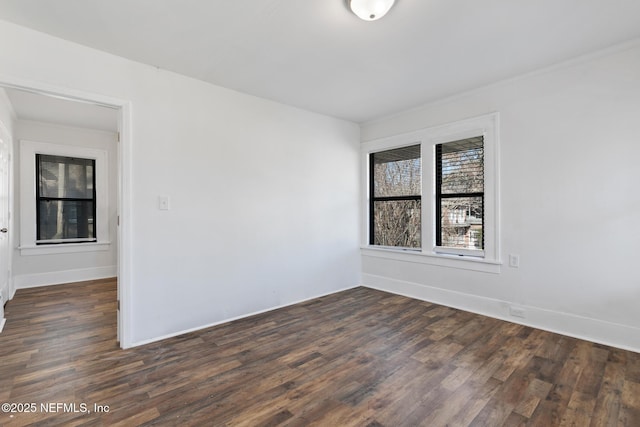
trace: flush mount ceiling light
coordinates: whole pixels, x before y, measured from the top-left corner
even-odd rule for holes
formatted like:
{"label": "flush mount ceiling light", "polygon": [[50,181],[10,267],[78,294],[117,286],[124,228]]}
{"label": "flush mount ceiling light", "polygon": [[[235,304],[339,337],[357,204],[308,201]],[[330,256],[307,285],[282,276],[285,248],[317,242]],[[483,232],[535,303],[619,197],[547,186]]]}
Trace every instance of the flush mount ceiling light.
{"label": "flush mount ceiling light", "polygon": [[396,0],[350,0],[350,6],[352,11],[360,18],[367,21],[373,21],[382,18],[391,8]]}

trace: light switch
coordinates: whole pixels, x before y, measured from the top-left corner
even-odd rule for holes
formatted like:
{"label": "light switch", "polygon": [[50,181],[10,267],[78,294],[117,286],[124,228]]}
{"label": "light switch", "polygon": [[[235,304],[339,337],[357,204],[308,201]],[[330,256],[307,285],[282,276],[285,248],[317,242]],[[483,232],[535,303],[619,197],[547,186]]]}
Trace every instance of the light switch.
{"label": "light switch", "polygon": [[513,268],[519,268],[519,266],[520,260],[519,255],[511,254],[509,256],[509,266]]}
{"label": "light switch", "polygon": [[169,210],[169,196],[159,196],[158,201],[158,206],[159,210]]}

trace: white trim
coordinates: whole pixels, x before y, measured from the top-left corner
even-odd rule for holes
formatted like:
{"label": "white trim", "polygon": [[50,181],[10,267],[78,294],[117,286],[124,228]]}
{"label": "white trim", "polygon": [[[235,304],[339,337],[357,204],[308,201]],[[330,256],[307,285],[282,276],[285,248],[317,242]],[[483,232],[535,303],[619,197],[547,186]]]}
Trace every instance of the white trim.
{"label": "white trim", "polygon": [[484,258],[486,253],[482,250],[480,250],[461,248],[451,247],[435,246],[433,249],[433,253],[438,254],[443,254],[463,256],[467,256],[479,258]]}
{"label": "white trim", "polygon": [[457,264],[464,269],[468,269],[462,261],[477,260],[480,251],[470,253],[445,251],[456,256],[444,261],[442,248],[435,250],[435,174],[435,145],[442,143],[480,136],[484,137],[485,165],[485,216],[484,220],[485,238],[485,247],[481,254],[486,263],[496,265],[501,264],[500,235],[500,202],[499,191],[500,187],[499,154],[500,119],[498,111],[449,123],[361,143],[362,186],[362,211],[361,246],[366,249],[380,249],[398,253],[395,249],[375,247],[368,243],[369,229],[369,155],[375,152],[417,144],[421,144],[422,171],[422,256],[432,257],[427,263],[452,267]]}
{"label": "white trim", "polygon": [[394,249],[371,246],[361,247],[361,255],[366,256],[405,262],[433,265],[449,268],[453,268],[497,274],[501,272],[502,263],[497,261],[491,261],[476,257],[462,257],[457,255],[443,254],[436,254],[400,249]]}
{"label": "white trim", "polygon": [[229,322],[246,318],[279,309],[294,305],[308,301],[359,287],[361,285],[355,285],[314,296],[302,299],[257,311],[225,319],[200,326],[179,331],[153,338],[135,342],[132,346],[140,346],[185,334],[205,329]]}
{"label": "white trim", "polygon": [[[640,328],[636,327],[568,313],[559,312],[531,306],[524,306],[506,301],[453,291],[447,289],[410,282],[369,274],[362,274],[362,280],[363,286],[475,313],[494,318],[576,338],[635,352],[640,352]],[[509,313],[512,307],[524,312],[525,318],[515,317]]]}
{"label": "white trim", "polygon": [[1,333],[5,324],[6,320],[6,318],[4,318],[4,304],[5,302],[3,296],[3,292],[0,292],[0,333]]}
{"label": "white trim", "polygon": [[116,277],[116,266],[101,267],[81,269],[57,271],[52,272],[20,275],[14,276],[14,282],[16,289],[21,289],[78,282]]}
{"label": "white trim", "polygon": [[133,326],[133,318],[132,297],[131,293],[133,284],[132,273],[133,264],[132,257],[132,242],[133,225],[131,208],[133,191],[132,150],[132,106],[130,102],[125,102],[120,105],[120,115],[118,119],[119,135],[119,141],[117,145],[118,167],[118,212],[117,235],[118,247],[117,254],[118,260],[117,265],[119,311],[118,326],[119,324],[118,338],[123,349],[133,346],[132,338]]}
{"label": "white trim", "polygon": [[111,241],[104,241],[102,242],[78,243],[69,243],[53,245],[37,245],[21,246],[18,248],[20,251],[22,256],[43,255],[53,254],[72,253],[95,251],[106,251],[110,250]]}
{"label": "white trim", "polygon": [[127,348],[131,346],[132,323],[133,318],[130,306],[132,279],[131,263],[132,231],[131,219],[132,185],[131,159],[132,155],[132,117],[131,112],[132,106],[130,101],[100,94],[51,84],[41,81],[34,81],[15,76],[0,74],[0,86],[30,91],[47,96],[60,96],[64,98],[119,109],[120,113],[118,118],[120,131],[120,140],[118,146],[118,180],[118,208],[120,212],[120,227],[118,227],[118,263],[117,270],[119,299],[121,308],[118,321],[118,332],[121,348]]}
{"label": "white trim", "polygon": [[[12,299],[15,292],[12,273],[13,269],[13,257],[14,259],[13,248],[15,243],[14,232],[10,232],[15,229],[14,227],[15,222],[14,215],[15,198],[14,183],[15,159],[13,145],[13,135],[9,130],[7,126],[4,122],[0,121],[0,131],[7,139],[9,160],[8,158],[8,169],[7,173],[8,181],[7,207],[8,211],[7,226],[10,231],[7,235],[8,243],[7,253],[8,273],[6,288],[0,290],[1,295],[6,290],[8,295],[2,295],[8,299],[2,302],[3,304]],[[3,98],[10,111],[11,119],[15,121],[15,112],[5,90],[0,90],[3,95]],[[2,307],[2,313],[5,313]]]}
{"label": "white trim", "polygon": [[[36,154],[44,154],[93,159],[96,163],[95,171],[96,189],[96,219],[97,227],[96,232],[97,244],[108,242],[109,234],[109,219],[108,154],[106,150],[86,147],[24,140],[20,140],[20,243],[21,255],[27,254],[22,252],[23,247],[33,254],[38,251],[33,250],[37,241],[36,236],[36,190],[35,162]],[[61,245],[47,246],[47,253],[60,253],[64,252]],[[76,246],[76,251],[94,250],[93,246]]]}

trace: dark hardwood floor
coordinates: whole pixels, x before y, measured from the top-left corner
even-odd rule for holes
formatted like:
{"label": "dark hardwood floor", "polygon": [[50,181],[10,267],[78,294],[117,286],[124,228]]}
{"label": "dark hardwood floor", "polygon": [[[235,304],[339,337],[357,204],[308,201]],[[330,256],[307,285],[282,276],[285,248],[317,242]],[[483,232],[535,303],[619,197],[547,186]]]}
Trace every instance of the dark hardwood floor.
{"label": "dark hardwood floor", "polygon": [[331,426],[591,426],[640,426],[640,355],[366,288],[358,288],[133,349],[120,351],[115,342],[115,281],[106,280],[18,291],[6,308],[7,323],[0,337],[0,402],[19,412],[0,412],[1,426],[40,425],[96,426],[100,425]]}

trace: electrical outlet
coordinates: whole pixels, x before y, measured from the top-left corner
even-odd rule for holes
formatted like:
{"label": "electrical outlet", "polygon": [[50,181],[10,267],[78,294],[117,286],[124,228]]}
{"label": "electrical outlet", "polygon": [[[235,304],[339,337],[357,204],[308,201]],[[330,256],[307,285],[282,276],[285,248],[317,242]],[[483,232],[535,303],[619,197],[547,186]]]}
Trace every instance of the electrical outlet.
{"label": "electrical outlet", "polygon": [[521,307],[511,306],[510,305],[509,310],[510,315],[514,317],[525,318],[525,310]]}
{"label": "electrical outlet", "polygon": [[509,266],[513,268],[518,268],[519,266],[520,258],[519,260],[519,255],[511,254],[509,256]]}
{"label": "electrical outlet", "polygon": [[169,210],[169,197],[167,196],[159,196],[158,201],[158,209],[161,210]]}

